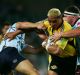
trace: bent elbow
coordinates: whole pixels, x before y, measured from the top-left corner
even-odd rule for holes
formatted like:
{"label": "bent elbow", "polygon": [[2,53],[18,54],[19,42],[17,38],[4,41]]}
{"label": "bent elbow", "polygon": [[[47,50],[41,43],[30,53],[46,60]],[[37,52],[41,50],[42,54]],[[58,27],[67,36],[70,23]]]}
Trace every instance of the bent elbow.
{"label": "bent elbow", "polygon": [[16,25],[17,30],[18,29],[22,28],[21,23],[22,22],[17,22]]}

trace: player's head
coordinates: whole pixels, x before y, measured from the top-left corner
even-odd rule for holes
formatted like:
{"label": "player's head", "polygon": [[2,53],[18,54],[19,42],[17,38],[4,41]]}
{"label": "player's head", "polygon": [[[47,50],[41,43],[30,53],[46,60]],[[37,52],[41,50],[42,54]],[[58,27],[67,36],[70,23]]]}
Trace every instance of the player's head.
{"label": "player's head", "polygon": [[78,16],[80,15],[80,10],[77,6],[73,5],[72,5],[68,7],[64,10],[64,15],[67,15]]}
{"label": "player's head", "polygon": [[47,16],[48,16],[48,20],[50,24],[53,28],[55,28],[60,25],[60,24],[62,21],[61,11],[60,10],[56,8],[53,8],[49,10]]}
{"label": "player's head", "polygon": [[2,24],[2,25],[0,29],[1,33],[1,34],[5,34],[7,30],[8,30],[10,25],[9,22],[5,22],[3,23]]}
{"label": "player's head", "polygon": [[79,17],[80,13],[80,11],[78,7],[74,5],[68,7],[64,10],[63,17],[64,15],[64,20],[67,20],[72,26],[74,24],[75,20]]}

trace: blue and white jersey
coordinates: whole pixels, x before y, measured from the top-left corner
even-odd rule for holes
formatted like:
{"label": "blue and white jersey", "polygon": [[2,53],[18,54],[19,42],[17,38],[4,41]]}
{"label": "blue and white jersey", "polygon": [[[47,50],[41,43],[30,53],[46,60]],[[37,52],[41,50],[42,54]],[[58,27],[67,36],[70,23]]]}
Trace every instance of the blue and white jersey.
{"label": "blue and white jersey", "polygon": [[[80,36],[78,37],[76,37],[76,47],[78,51],[77,58],[77,65],[80,65]],[[73,29],[75,29],[79,27],[80,27],[80,17],[76,22],[74,26],[73,25]]]}
{"label": "blue and white jersey", "polygon": [[74,29],[78,27],[80,27],[80,17],[76,22],[72,28]]}
{"label": "blue and white jersey", "polygon": [[[24,40],[25,38],[25,34],[20,34],[16,36],[15,39],[14,39],[10,41],[8,40],[10,39],[3,39],[3,40],[0,44],[0,53],[3,49],[4,48],[9,47],[13,47],[17,48],[19,52],[22,50],[25,44]],[[14,24],[8,29],[6,33],[11,32],[15,32],[16,30],[16,23]]]}

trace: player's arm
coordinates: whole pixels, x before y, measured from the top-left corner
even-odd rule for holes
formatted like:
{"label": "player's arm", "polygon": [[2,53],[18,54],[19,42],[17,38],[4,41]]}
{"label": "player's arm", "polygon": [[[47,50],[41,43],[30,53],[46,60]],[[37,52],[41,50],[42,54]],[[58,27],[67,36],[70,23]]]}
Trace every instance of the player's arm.
{"label": "player's arm", "polygon": [[40,23],[36,22],[38,23],[25,22],[17,22],[16,24],[16,28],[19,29],[24,29],[35,28],[40,29],[44,29],[44,26],[42,22]]}
{"label": "player's arm", "polygon": [[78,28],[76,29],[65,32],[61,33],[61,37],[75,37],[80,36],[80,29]]}
{"label": "player's arm", "polygon": [[55,42],[49,42],[49,41],[48,37],[45,41],[43,41],[42,45],[47,51],[48,52],[54,55],[54,54],[56,55],[60,54],[59,55],[62,53],[62,49],[57,45],[53,43]]}
{"label": "player's arm", "polygon": [[21,30],[17,30],[14,32],[9,32],[4,35],[4,38],[9,38],[9,41],[13,40],[17,35],[23,33],[23,31]]}
{"label": "player's arm", "polygon": [[68,38],[80,36],[80,28],[78,28],[64,32],[58,32],[54,33],[53,37],[54,41],[56,41],[60,39],[61,38]]}
{"label": "player's arm", "polygon": [[35,48],[33,46],[29,45],[21,51],[24,53],[33,54],[39,53],[44,51],[44,48],[40,46],[41,47]]}
{"label": "player's arm", "polygon": [[57,46],[59,45],[51,45],[47,47],[48,52],[54,55],[60,55],[64,52],[63,51],[60,47]]}
{"label": "player's arm", "polygon": [[42,29],[43,29],[43,23],[41,22],[42,23],[37,23],[25,22],[17,22],[16,25],[17,30],[14,32],[10,32],[5,35],[5,37],[9,38],[10,40],[14,39],[17,35],[23,33],[24,31],[25,30],[33,28]]}

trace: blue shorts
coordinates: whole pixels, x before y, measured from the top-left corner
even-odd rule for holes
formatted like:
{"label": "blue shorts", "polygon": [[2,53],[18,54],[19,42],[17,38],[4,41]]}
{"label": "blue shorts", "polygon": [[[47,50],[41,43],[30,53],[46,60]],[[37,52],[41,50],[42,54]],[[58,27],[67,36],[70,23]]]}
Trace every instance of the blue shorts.
{"label": "blue shorts", "polygon": [[22,61],[26,59],[19,54],[17,49],[13,47],[8,47],[4,49],[0,52],[0,73],[3,74],[9,73],[12,69],[16,69],[14,68]]}

